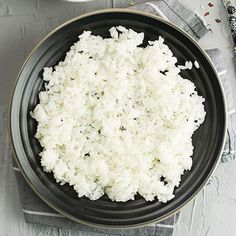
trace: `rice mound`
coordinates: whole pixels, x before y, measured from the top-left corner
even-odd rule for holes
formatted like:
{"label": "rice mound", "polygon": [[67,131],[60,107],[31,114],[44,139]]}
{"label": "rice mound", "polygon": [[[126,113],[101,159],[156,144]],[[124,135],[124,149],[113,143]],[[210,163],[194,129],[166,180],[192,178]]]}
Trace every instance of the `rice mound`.
{"label": "rice mound", "polygon": [[79,197],[85,196],[92,200],[96,200],[106,193],[112,201],[126,201],[134,198],[137,192],[148,201],[152,201],[155,197],[162,202],[166,202],[174,197],[174,188],[179,186],[183,172],[191,169],[193,152],[192,137],[195,130],[203,123],[205,117],[204,104],[204,98],[198,95],[192,82],[179,76],[180,70],[176,65],[177,61],[161,36],[157,41],[149,41],[147,47],[139,47],[143,42],[145,33],[138,33],[130,29],[119,26],[110,28],[111,39],[93,35],[88,30],[79,36],[79,41],[72,46],[63,61],[53,68],[44,68],[43,79],[45,83],[45,90],[39,93],[39,103],[30,115],[38,122],[36,137],[43,148],[41,154],[41,163],[46,172],[53,172],[56,181],[62,184],[69,183],[77,192]]}

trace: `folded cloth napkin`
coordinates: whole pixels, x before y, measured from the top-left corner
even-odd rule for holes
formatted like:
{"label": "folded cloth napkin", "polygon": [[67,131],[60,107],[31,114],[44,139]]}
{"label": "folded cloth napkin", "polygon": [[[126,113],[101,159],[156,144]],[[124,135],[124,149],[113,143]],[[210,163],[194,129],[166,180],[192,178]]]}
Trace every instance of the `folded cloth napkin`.
{"label": "folded cloth napkin", "polygon": [[[105,233],[111,235],[119,235],[152,236],[156,235],[171,236],[173,232],[174,225],[178,218],[179,214],[174,215],[163,221],[146,226],[141,228],[125,230],[102,229],[88,226],[71,221],[65,218],[61,215],[57,213],[43,202],[31,189],[27,184],[16,166],[13,167],[15,172],[19,189],[24,214],[26,222],[61,227],[73,230],[96,232]],[[204,36],[208,31],[207,27],[198,16],[196,13],[184,7],[181,3],[176,0],[156,0],[154,1],[150,1],[132,6],[131,8],[151,13],[162,17],[176,24],[187,32],[197,40]],[[229,118],[228,135],[224,153],[221,161],[226,161],[228,157],[233,158],[233,154],[236,149],[235,136],[235,128],[232,124],[232,114],[234,113],[232,96],[229,84],[226,77],[223,76],[226,72],[219,49],[212,49],[210,50],[206,50],[215,65],[224,86],[225,92],[227,98]],[[1,110],[1,118],[4,111],[3,107]]]}

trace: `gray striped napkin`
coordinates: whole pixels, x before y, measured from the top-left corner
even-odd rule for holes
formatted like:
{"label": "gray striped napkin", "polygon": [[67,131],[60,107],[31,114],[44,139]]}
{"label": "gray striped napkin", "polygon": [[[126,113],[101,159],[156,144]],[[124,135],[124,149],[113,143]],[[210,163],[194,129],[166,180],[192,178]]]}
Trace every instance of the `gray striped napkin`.
{"label": "gray striped napkin", "polygon": [[[19,188],[20,195],[22,203],[22,206],[26,222],[61,227],[72,230],[96,232],[104,233],[112,235],[133,236],[153,236],[157,235],[164,236],[171,236],[173,232],[175,222],[178,220],[179,213],[163,221],[140,228],[125,230],[115,230],[96,228],[76,223],[65,218],[61,215],[57,213],[43,202],[31,189],[27,184],[16,166],[14,168]],[[133,6],[131,8],[151,13],[162,17],[176,24],[187,32],[197,40],[204,36],[208,32],[208,28],[194,12],[184,7],[181,3],[176,0],[158,0],[154,1],[151,1]],[[233,101],[230,86],[225,76],[226,72],[221,56],[220,51],[217,49],[206,50],[215,65],[223,83],[227,99],[229,116],[228,135],[224,153],[222,157],[223,162],[234,157],[234,153],[236,149],[235,130],[232,121],[232,115],[235,111],[233,109]],[[3,122],[3,113],[5,109],[1,107],[1,122]],[[3,147],[8,149],[8,144]]]}

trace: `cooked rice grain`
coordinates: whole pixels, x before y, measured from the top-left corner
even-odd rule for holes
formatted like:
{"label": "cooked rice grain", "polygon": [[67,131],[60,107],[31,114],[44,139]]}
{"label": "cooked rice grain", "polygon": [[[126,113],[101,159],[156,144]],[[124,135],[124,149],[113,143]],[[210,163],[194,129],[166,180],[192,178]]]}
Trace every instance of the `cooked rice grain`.
{"label": "cooked rice grain", "polygon": [[205,113],[203,103],[205,99],[198,95],[192,82],[180,76],[180,69],[176,66],[177,60],[161,36],[158,40],[150,42],[145,48],[139,47],[143,42],[144,34],[120,26],[110,28],[111,38],[104,39],[99,36],[94,36],[88,30],[79,36],[79,41],[72,46],[65,59],[56,66],[44,69],[43,78],[46,90],[39,93],[40,102],[31,114],[38,123],[36,137],[43,148],[41,154],[41,163],[45,171],[53,173],[56,180],[62,184],[69,183],[78,193],[79,197],[85,196],[93,200],[100,198],[105,192],[113,201],[126,201],[134,198],[137,193],[143,196],[149,202],[156,197],[162,202],[166,202],[174,197],[174,188],[180,185],[181,176],[185,170],[190,170],[192,165],[191,157],[193,153],[192,136],[194,132],[204,121]]}

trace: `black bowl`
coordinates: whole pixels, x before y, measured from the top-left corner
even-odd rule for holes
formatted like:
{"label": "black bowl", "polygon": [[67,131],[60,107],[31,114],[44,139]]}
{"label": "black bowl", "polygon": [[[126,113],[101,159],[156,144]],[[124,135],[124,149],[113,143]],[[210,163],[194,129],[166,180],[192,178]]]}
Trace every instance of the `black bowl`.
{"label": "black bowl", "polygon": [[[16,82],[12,98],[10,112],[10,128],[11,138],[14,149],[16,160],[25,178],[34,191],[49,205],[57,211],[75,221],[97,226],[117,228],[138,226],[162,219],[169,216],[177,211],[200,191],[212,173],[220,157],[226,132],[226,108],[221,85],[215,70],[206,54],[191,37],[178,28],[162,19],[136,11],[117,9],[93,12],[71,20],[59,27],[46,37],[34,50],[29,56],[20,72]],[[53,66],[63,59],[72,44],[78,40],[78,35],[85,30],[91,30],[94,34],[109,37],[109,27],[121,25],[139,32],[145,32],[145,45],[148,40],[156,40],[160,34],[164,38],[166,43],[177,57],[179,62],[183,63],[187,60],[198,61],[200,65],[199,69],[186,70],[181,73],[183,77],[190,78],[197,88],[198,93],[205,98],[205,109],[207,114],[204,122],[193,136],[194,151],[193,158],[193,167],[183,175],[180,187],[175,189],[175,198],[164,205],[157,200],[146,202],[142,197],[138,196],[133,200],[122,203],[112,202],[105,196],[98,200],[92,201],[86,198],[78,198],[73,188],[67,185],[61,186],[57,184],[52,175],[44,172],[40,164],[39,153],[42,149],[35,137],[37,123],[29,115],[38,102],[38,94],[43,89],[42,72],[44,67]]]}

